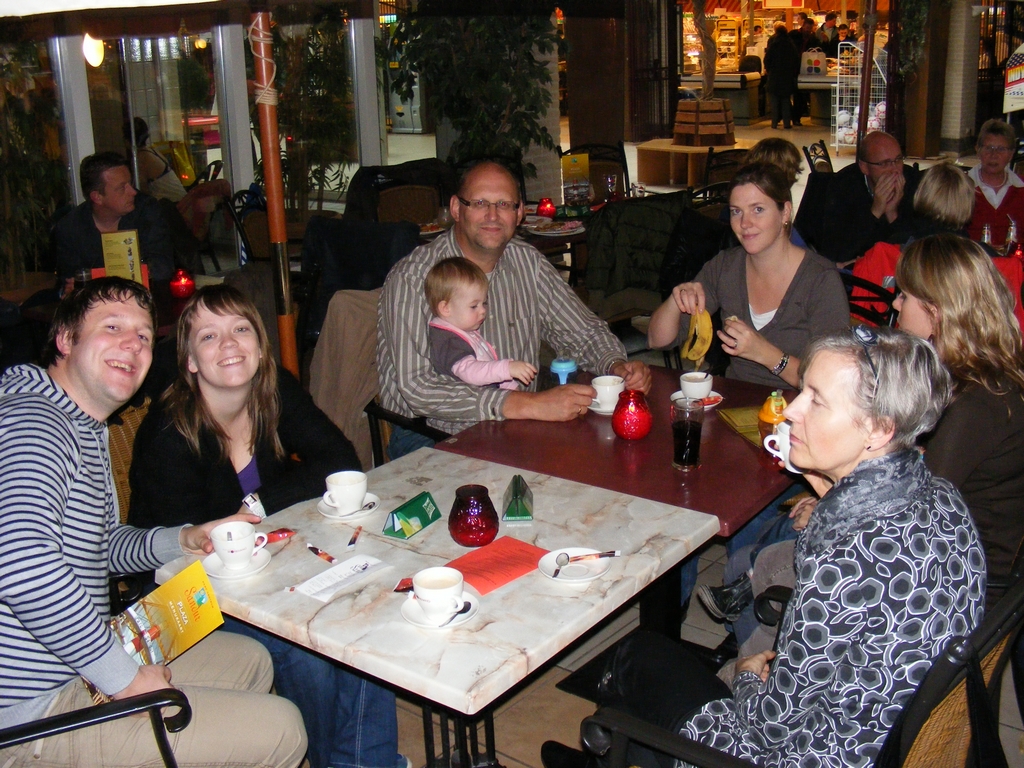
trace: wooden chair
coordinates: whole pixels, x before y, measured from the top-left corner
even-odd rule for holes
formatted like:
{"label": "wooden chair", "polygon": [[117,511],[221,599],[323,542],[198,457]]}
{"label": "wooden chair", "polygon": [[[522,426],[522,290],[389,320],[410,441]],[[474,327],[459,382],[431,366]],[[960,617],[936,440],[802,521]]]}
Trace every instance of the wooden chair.
{"label": "wooden chair", "polygon": [[[192,711],[185,694],[176,689],[169,688],[45,718],[6,729],[0,730],[0,750],[26,743],[138,714],[148,714],[163,763],[167,768],[178,768],[167,736],[167,732],[179,733],[191,722]],[[179,707],[179,711],[173,715],[162,718],[161,709],[167,706]]]}
{"label": "wooden chair", "polygon": [[809,168],[812,173],[833,173],[834,171],[828,150],[824,140],[821,140],[808,146],[803,147],[803,151],[808,164]]}
{"label": "wooden chair", "polygon": [[[963,768],[968,765],[980,768],[1004,768],[1007,764],[1000,742],[996,715],[1003,672],[1012,646],[1024,622],[1024,580],[1018,580],[986,617],[979,628],[966,637],[951,638],[890,731],[875,762],[876,768]],[[731,768],[749,768],[752,763],[607,707],[581,723],[581,741],[592,753],[608,756],[608,768],[626,768],[627,750],[630,741],[644,744],[692,765]]]}
{"label": "wooden chair", "polygon": [[440,206],[440,193],[435,187],[420,185],[399,185],[379,190],[378,196],[377,219],[380,222],[395,222],[406,221],[421,225],[435,221],[438,215]]}
{"label": "wooden chair", "polygon": [[558,147],[559,157],[586,153],[589,157],[589,176],[596,203],[608,200],[607,176],[616,176],[615,193],[623,197],[628,196],[630,189],[627,161],[623,142],[619,141],[617,145],[599,144],[583,144],[563,151]]}
{"label": "wooden chair", "polygon": [[718,150],[711,146],[706,159],[703,187],[707,187],[720,182],[730,182],[746,161],[748,150],[742,149]]}

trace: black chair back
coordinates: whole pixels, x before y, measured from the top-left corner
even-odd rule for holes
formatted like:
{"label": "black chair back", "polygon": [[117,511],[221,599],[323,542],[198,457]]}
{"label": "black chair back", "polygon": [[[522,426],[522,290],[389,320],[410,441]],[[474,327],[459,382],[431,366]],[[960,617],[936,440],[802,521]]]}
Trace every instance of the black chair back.
{"label": "black chair back", "polygon": [[[879,326],[893,326],[898,315],[892,306],[896,296],[895,292],[845,271],[839,272],[847,292],[851,315]],[[869,295],[860,294],[854,297],[853,291],[856,287]]]}
{"label": "black chair back", "polygon": [[585,153],[589,155],[590,170],[589,175],[596,202],[608,199],[608,190],[605,180],[607,176],[615,174],[617,185],[615,191],[624,197],[630,193],[630,185],[627,161],[623,142],[619,141],[617,145],[611,145],[594,143],[575,146],[563,151],[558,147],[559,156],[563,157],[568,155]]}
{"label": "black chair back", "polygon": [[833,173],[834,171],[830,156],[824,140],[820,140],[808,146],[803,147],[803,151],[811,173]]}
{"label": "black chair back", "polygon": [[709,149],[706,161],[704,180],[704,187],[721,182],[730,182],[746,161],[748,150],[742,149],[716,150],[712,145]]}

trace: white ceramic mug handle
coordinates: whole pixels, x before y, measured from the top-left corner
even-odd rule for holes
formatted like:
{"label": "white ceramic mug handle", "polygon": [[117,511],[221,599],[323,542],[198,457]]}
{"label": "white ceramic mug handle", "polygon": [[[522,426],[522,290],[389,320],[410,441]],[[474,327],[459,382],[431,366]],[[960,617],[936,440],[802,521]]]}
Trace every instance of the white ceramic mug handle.
{"label": "white ceramic mug handle", "polygon": [[766,436],[763,442],[764,447],[769,453],[777,458],[782,458],[782,451],[777,447],[772,447],[769,443],[773,441],[777,444],[779,440],[779,436],[776,433]]}
{"label": "white ceramic mug handle", "polygon": [[254,554],[264,547],[265,547],[268,542],[268,538],[266,533],[261,532],[256,532],[256,540],[254,545],[253,554]]}

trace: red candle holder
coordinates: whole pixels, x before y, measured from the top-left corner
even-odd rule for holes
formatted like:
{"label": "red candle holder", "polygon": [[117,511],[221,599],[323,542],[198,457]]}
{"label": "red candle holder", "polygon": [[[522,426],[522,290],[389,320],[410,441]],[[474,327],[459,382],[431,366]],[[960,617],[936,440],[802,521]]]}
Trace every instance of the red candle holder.
{"label": "red candle holder", "polygon": [[195,282],[186,270],[182,269],[178,269],[171,280],[170,285],[170,293],[173,298],[182,299],[186,299],[192,296],[196,289]]}
{"label": "red candle holder", "polygon": [[635,440],[643,438],[652,430],[652,415],[649,407],[642,392],[638,390],[626,390],[619,394],[619,399],[612,416],[612,427],[615,434],[624,439]]}
{"label": "red candle holder", "polygon": [[456,497],[449,516],[448,525],[450,534],[456,543],[465,547],[478,547],[492,542],[498,533],[499,523],[497,513],[490,498],[486,487],[481,485],[465,485],[456,489]]}
{"label": "red candle holder", "polygon": [[554,218],[556,214],[556,208],[551,198],[544,197],[540,201],[537,208],[537,215],[550,218]]}

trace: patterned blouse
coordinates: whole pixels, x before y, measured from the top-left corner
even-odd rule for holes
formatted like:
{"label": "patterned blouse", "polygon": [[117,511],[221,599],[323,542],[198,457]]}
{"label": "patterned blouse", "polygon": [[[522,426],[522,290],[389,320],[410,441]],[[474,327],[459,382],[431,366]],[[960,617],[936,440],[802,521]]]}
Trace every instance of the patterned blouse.
{"label": "patterned blouse", "polygon": [[951,636],[969,634],[982,620],[986,575],[984,554],[965,504],[952,484],[931,474],[916,451],[901,451],[862,463],[823,497],[795,549],[796,584],[779,632],[778,653],[766,683],[749,671],[735,678],[733,698],[710,702],[686,724],[683,734],[764,766],[871,766],[891,726]]}

